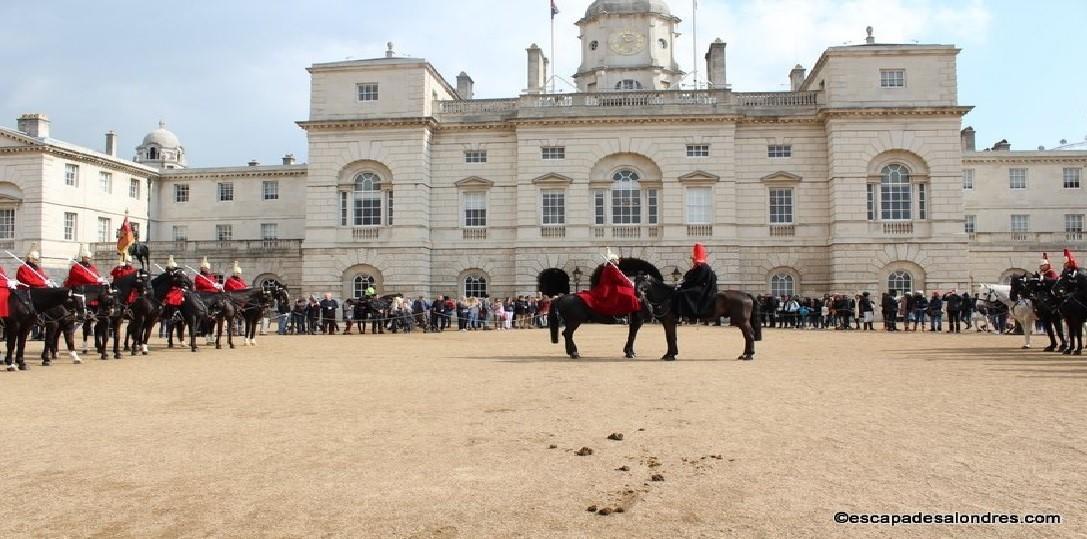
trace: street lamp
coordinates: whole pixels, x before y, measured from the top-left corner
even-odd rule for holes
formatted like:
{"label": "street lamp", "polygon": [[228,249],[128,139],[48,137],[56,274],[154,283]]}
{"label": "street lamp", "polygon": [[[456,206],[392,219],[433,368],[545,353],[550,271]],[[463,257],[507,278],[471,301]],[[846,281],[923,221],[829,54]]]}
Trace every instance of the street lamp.
{"label": "street lamp", "polygon": [[679,279],[683,276],[682,275],[678,267],[677,265],[671,274],[673,279],[674,284],[678,284]]}
{"label": "street lamp", "polygon": [[580,267],[576,266],[572,273],[574,279],[575,291],[580,289],[580,282],[582,275],[582,271]]}

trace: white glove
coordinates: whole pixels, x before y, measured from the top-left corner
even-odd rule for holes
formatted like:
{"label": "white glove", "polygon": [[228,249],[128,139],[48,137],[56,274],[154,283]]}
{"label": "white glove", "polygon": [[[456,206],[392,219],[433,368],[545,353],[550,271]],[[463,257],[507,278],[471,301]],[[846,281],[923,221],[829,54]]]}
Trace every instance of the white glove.
{"label": "white glove", "polygon": [[221,291],[225,290],[223,284],[217,282],[216,284],[215,282],[215,288]]}
{"label": "white glove", "polygon": [[17,281],[13,279],[8,279],[6,280],[7,284],[8,289],[16,289],[18,285]]}
{"label": "white glove", "polygon": [[56,282],[51,279],[49,279],[46,281],[46,285],[50,287],[54,287],[54,288],[58,286]]}
{"label": "white glove", "polygon": [[98,282],[99,284],[104,285],[109,285],[109,283],[105,278],[99,277]]}

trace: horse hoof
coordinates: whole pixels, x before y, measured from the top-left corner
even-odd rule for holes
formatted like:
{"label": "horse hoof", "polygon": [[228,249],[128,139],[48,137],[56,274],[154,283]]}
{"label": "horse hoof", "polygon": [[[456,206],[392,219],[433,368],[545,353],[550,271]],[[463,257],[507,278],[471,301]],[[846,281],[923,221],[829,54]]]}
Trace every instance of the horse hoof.
{"label": "horse hoof", "polygon": [[18,364],[18,370],[21,371],[25,371],[30,369],[30,367],[25,363],[22,363]]}
{"label": "horse hoof", "polygon": [[74,364],[82,364],[82,359],[80,358],[75,358],[73,361]]}
{"label": "horse hoof", "polygon": [[107,360],[110,358],[106,355],[103,355],[98,359],[103,360]]}
{"label": "horse hoof", "polygon": [[1079,356],[1082,355],[1082,350],[1075,350],[1077,351],[1073,352],[1073,355]]}
{"label": "horse hoof", "polygon": [[145,350],[141,352],[141,355],[146,356],[148,355],[148,352]]}
{"label": "horse hoof", "polygon": [[216,344],[215,347],[217,349],[222,349],[222,346],[218,344]]}
{"label": "horse hoof", "polygon": [[122,359],[122,355],[120,354],[114,354],[113,358],[116,359]]}
{"label": "horse hoof", "polygon": [[195,353],[199,350],[197,348],[193,348],[192,347],[191,352]]}
{"label": "horse hoof", "polygon": [[1029,349],[1032,348],[1028,345],[1024,345],[1023,344],[1022,349]]}
{"label": "horse hoof", "polygon": [[47,367],[52,365],[52,364],[51,360],[43,360],[41,365],[44,367]]}
{"label": "horse hoof", "polygon": [[625,357],[628,359],[634,359],[638,356],[635,353],[629,352],[625,354]]}
{"label": "horse hoof", "polygon": [[16,371],[16,367],[13,365],[7,365],[6,369],[8,372],[12,372]]}
{"label": "horse hoof", "polygon": [[167,347],[171,349],[175,347],[174,346],[173,344],[168,344],[168,346]]}
{"label": "horse hoof", "polygon": [[569,357],[572,359],[578,359],[580,358],[580,354],[576,353],[572,353],[574,354],[569,354]]}
{"label": "horse hoof", "polygon": [[84,347],[81,352],[81,353],[85,355],[88,354],[88,349],[85,347]]}
{"label": "horse hoof", "polygon": [[1061,353],[1064,355],[1070,355],[1072,354],[1072,350],[1068,349],[1070,350],[1065,350]]}
{"label": "horse hoof", "polygon": [[661,360],[666,361],[675,361],[677,357],[669,355],[665,355],[660,358]]}
{"label": "horse hoof", "polygon": [[1052,352],[1056,349],[1055,348],[1054,346],[1050,346],[1043,349],[1044,352]]}

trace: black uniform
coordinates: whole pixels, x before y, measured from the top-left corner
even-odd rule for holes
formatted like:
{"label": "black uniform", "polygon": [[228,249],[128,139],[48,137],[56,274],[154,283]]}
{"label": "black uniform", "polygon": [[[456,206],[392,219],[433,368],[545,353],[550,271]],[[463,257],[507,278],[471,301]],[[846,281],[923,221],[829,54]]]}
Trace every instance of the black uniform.
{"label": "black uniform", "polygon": [[694,265],[684,276],[682,281],[676,289],[675,300],[676,313],[678,317],[695,318],[702,318],[712,316],[718,290],[717,285],[716,274],[708,264],[700,263]]}

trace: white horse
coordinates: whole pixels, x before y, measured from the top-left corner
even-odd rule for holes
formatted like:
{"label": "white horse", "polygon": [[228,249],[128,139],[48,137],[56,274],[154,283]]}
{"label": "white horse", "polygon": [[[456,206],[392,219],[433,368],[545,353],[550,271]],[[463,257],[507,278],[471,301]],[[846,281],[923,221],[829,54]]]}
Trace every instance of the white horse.
{"label": "white horse", "polygon": [[1031,336],[1034,330],[1034,324],[1037,319],[1031,300],[1021,298],[1017,301],[1011,300],[1010,295],[1011,286],[1007,285],[993,284],[980,284],[979,289],[978,299],[991,304],[999,302],[1007,306],[1009,313],[1020,325],[1024,332],[1025,342],[1022,348],[1029,349]]}

